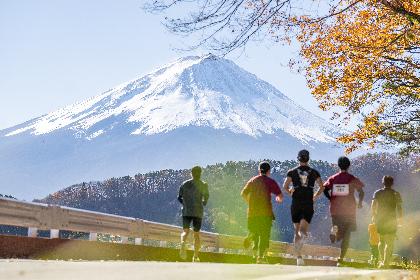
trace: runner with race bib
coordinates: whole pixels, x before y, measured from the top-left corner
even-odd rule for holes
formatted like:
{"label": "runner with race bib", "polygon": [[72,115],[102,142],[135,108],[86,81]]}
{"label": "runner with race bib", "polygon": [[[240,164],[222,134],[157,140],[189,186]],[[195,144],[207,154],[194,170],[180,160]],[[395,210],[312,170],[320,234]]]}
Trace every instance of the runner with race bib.
{"label": "runner with race bib", "polygon": [[[314,213],[314,201],[322,194],[324,189],[321,177],[318,171],[310,167],[308,163],[310,159],[308,150],[300,150],[297,156],[300,165],[288,171],[283,186],[284,190],[292,197],[291,212],[291,216],[295,231],[294,234],[294,243],[296,258],[297,256],[296,262],[299,267],[305,264],[301,253],[305,240],[308,236],[309,227]],[[315,189],[315,185],[319,185],[319,189]],[[292,183],[292,188],[289,187]]]}
{"label": "runner with race bib", "polygon": [[329,178],[324,184],[325,189],[324,193],[330,201],[330,211],[332,219],[332,226],[330,236],[331,242],[333,243],[341,241],[341,253],[338,261],[338,265],[341,265],[348,248],[351,234],[351,232],[356,230],[356,200],[354,194],[356,189],[359,195],[358,204],[358,208],[362,208],[362,203],[364,195],[363,189],[364,185],[359,179],[348,172],[350,165],[350,160],[346,157],[340,157],[338,160],[338,165],[341,171]]}

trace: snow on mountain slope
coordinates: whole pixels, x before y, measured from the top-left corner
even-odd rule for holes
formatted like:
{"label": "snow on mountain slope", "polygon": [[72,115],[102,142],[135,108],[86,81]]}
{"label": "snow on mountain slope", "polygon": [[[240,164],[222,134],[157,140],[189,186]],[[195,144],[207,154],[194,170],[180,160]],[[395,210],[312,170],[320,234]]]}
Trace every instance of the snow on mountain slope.
{"label": "snow on mountain slope", "polygon": [[209,55],[201,57],[188,57],[180,59],[148,75],[121,85],[102,94],[82,102],[64,108],[36,119],[28,125],[7,133],[6,137],[28,132],[34,135],[46,134],[61,129],[73,130],[75,137],[83,137],[89,140],[106,135],[117,125],[124,125],[110,121],[107,126],[94,131],[93,127],[101,121],[110,120],[123,114],[125,123],[134,124],[127,133],[135,135],[149,135],[168,132],[181,127],[194,126],[202,126],[229,130],[236,133],[257,137],[263,134],[273,134],[280,129],[305,143],[312,141],[323,142],[333,142],[337,132],[334,127],[300,107],[272,86],[240,68],[231,61]]}
{"label": "snow on mountain slope", "polygon": [[12,195],[19,198],[30,199],[41,197],[71,184],[154,170],[187,168],[197,164],[203,165],[232,160],[242,160],[270,158],[279,160],[295,158],[298,149],[307,148],[315,159],[334,160],[342,151],[334,139],[340,132],[331,124],[300,107],[272,86],[227,60],[210,55],[199,57],[182,58],[142,77],[123,84],[92,98],[66,107],[16,126],[0,131],[0,177],[5,184],[0,187],[0,193]]}

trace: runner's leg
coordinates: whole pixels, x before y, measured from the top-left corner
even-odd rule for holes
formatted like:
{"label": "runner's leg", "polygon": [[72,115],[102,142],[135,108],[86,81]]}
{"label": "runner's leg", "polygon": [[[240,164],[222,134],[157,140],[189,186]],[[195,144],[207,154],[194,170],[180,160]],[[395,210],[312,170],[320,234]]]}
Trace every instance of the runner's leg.
{"label": "runner's leg", "polygon": [[187,258],[186,246],[186,242],[189,232],[189,228],[183,228],[183,232],[181,234],[181,238],[180,253],[180,258],[184,260]]}
{"label": "runner's leg", "polygon": [[343,260],[345,256],[349,246],[350,241],[351,233],[348,229],[344,229],[344,232],[342,234],[341,251],[340,255],[340,259]]}
{"label": "runner's leg", "polygon": [[253,217],[249,217],[248,219],[248,223],[249,237],[251,238],[253,245],[252,249],[253,251],[253,256],[256,260],[258,253],[259,238],[258,233],[258,227],[257,218]]}
{"label": "runner's leg", "polygon": [[193,223],[194,241],[194,252],[193,261],[199,261],[198,254],[199,256],[199,251],[201,246],[200,237],[200,232],[202,223],[202,219],[197,217],[194,217],[193,219]]}
{"label": "runner's leg", "polygon": [[379,258],[380,262],[384,262],[385,252],[385,248],[386,244],[385,239],[385,235],[381,234],[380,235],[380,240],[378,245],[379,253]]}
{"label": "runner's leg", "polygon": [[300,239],[297,245],[298,256],[301,256],[301,251],[303,247],[305,240],[308,236],[309,223],[304,219],[301,219],[300,223],[299,224],[299,233]]}
{"label": "runner's leg", "polygon": [[260,238],[259,251],[259,257],[264,257],[266,251],[269,246],[270,235],[271,231],[272,223],[272,218],[270,217],[263,217],[265,218],[261,219],[261,229],[262,229]]}
{"label": "runner's leg", "polygon": [[302,238],[308,236],[309,225],[308,221],[304,220],[306,219],[301,219],[299,229],[300,227],[300,233]]}
{"label": "runner's leg", "polygon": [[186,241],[189,234],[191,221],[193,219],[190,217],[184,216],[182,217],[183,227],[183,231],[181,234],[181,239],[180,254],[180,258],[184,260],[185,260],[187,256],[186,247]]}
{"label": "runner's leg", "polygon": [[371,257],[372,265],[376,267],[378,265],[379,255],[378,245],[370,245],[371,249],[371,255],[372,255]]}
{"label": "runner's leg", "polygon": [[186,228],[184,228],[182,233],[181,234],[181,242],[186,242],[187,238],[189,234],[190,229]]}
{"label": "runner's leg", "polygon": [[395,235],[393,234],[386,234],[384,237],[386,245],[385,247],[384,254],[384,265],[387,266],[389,265],[392,260],[393,249],[394,245],[394,241]]}
{"label": "runner's leg", "polygon": [[198,257],[201,246],[200,237],[200,232],[198,231],[194,231],[194,257]]}
{"label": "runner's leg", "polygon": [[301,257],[301,251],[299,247],[300,242],[302,237],[300,233],[300,223],[294,223],[294,230],[295,228],[294,235],[294,245],[296,257]]}

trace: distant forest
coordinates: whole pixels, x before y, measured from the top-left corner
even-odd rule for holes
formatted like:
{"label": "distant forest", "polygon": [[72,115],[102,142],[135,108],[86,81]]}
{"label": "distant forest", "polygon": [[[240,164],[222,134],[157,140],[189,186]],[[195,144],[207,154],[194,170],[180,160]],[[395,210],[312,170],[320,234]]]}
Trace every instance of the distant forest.
{"label": "distant forest", "polygon": [[[179,186],[186,180],[190,178],[190,170],[165,170],[116,178],[111,178],[103,181],[85,182],[71,186],[50,195],[35,202],[54,204],[138,218],[176,225],[180,225],[181,207],[176,198]],[[417,200],[420,194],[420,173],[415,171],[419,166],[419,158],[401,158],[395,155],[385,153],[363,155],[353,160],[350,172],[359,177],[366,185],[365,190],[366,194],[364,208],[358,211],[358,230],[352,236],[352,247],[362,249],[368,249],[367,238],[367,225],[370,221],[370,203],[374,191],[381,187],[381,179],[383,175],[390,175],[395,177],[395,189],[401,192],[403,198],[405,214],[405,230],[401,230],[397,246],[400,254],[410,256],[419,255],[420,239],[418,232],[420,225],[420,207]],[[245,235],[247,231],[246,226],[246,205],[240,196],[240,191],[249,178],[257,174],[258,161],[230,161],[223,164],[209,165],[203,169],[202,179],[209,183],[210,199],[205,211],[203,226],[204,230],[237,235]],[[330,245],[328,236],[330,227],[328,200],[324,196],[316,202],[315,216],[311,224],[311,243]],[[293,228],[290,216],[290,208],[291,198],[286,196],[284,203],[279,205],[274,203],[276,219],[273,225],[272,239],[291,242],[293,233]],[[272,166],[272,177],[281,185],[288,170],[297,165],[297,161],[281,161],[269,160]],[[311,160],[310,165],[321,173],[323,180],[337,172],[337,166],[328,162]]]}

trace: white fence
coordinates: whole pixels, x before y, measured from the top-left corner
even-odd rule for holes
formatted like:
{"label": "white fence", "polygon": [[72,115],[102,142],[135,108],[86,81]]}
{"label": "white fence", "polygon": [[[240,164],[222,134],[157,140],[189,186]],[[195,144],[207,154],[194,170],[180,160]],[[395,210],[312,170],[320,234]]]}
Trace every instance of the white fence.
{"label": "white fence", "polygon": [[[28,227],[28,236],[36,238],[38,230],[50,230],[50,238],[59,238],[59,230],[64,230],[82,232],[86,232],[90,234],[90,240],[95,241],[98,233],[120,236],[123,243],[128,243],[128,237],[134,239],[134,244],[141,245],[147,240],[159,241],[160,246],[165,246],[167,242],[180,243],[180,238],[181,228],[176,226],[148,221],[134,218],[114,215],[60,206],[25,202],[4,198],[0,198],[0,225],[7,225],[24,227]],[[207,251],[224,252],[233,251],[236,253],[246,253],[243,249],[243,237],[207,232],[202,232],[201,237],[202,245]],[[318,259],[334,259],[338,257],[340,253],[340,249],[334,247],[309,245],[305,244],[302,252],[307,258]],[[276,241],[270,241],[269,254],[273,256],[280,256],[285,257],[293,255],[293,245],[288,243]],[[355,260],[362,261],[366,261],[369,255],[368,252],[351,250],[348,257]]]}

